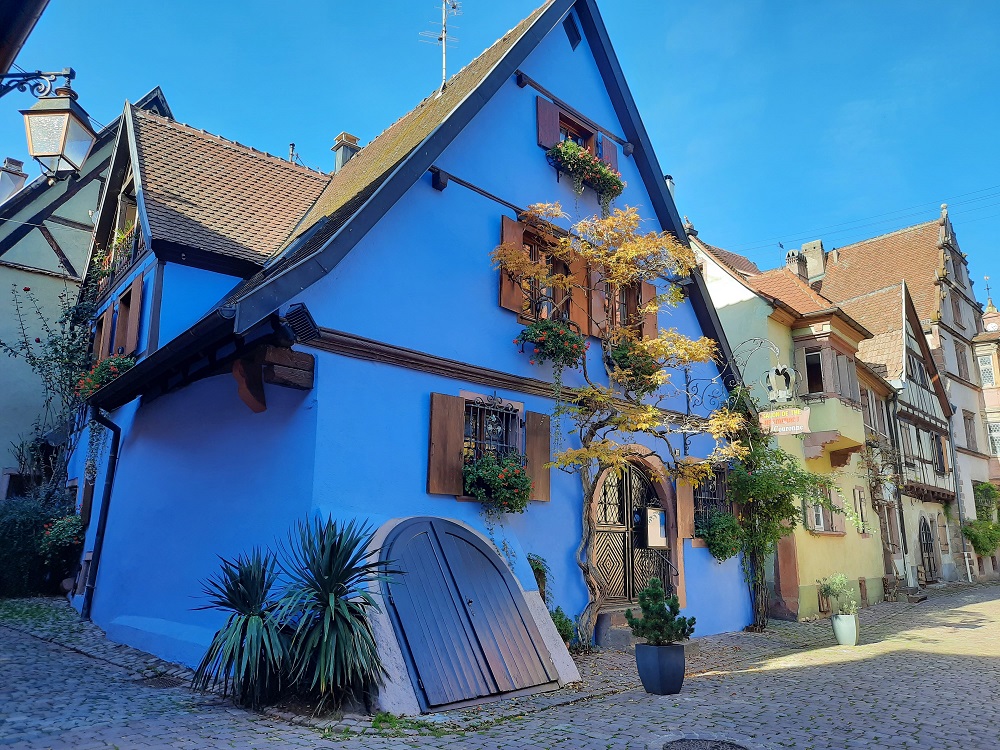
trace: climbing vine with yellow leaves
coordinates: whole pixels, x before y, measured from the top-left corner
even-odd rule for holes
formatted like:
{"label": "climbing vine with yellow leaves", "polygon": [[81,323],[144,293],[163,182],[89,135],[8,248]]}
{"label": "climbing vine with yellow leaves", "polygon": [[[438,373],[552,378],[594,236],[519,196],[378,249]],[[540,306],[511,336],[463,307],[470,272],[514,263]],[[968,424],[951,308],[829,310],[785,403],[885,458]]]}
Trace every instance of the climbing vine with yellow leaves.
{"label": "climbing vine with yellow leaves", "polygon": [[[706,337],[692,338],[673,328],[650,331],[649,320],[664,308],[675,307],[684,299],[683,286],[697,264],[692,250],[668,232],[642,231],[642,219],[635,207],[617,208],[605,216],[578,220],[566,231],[557,225],[569,218],[558,203],[532,205],[518,218],[538,236],[545,238],[545,256],[532,259],[521,244],[505,243],[495,248],[491,256],[496,267],[525,290],[543,291],[548,304],[529,310],[530,294],[525,294],[524,318],[560,322],[576,336],[595,336],[601,344],[600,372],[593,372],[594,358],[580,357],[578,363],[568,356],[566,365],[582,374],[582,385],[558,390],[554,424],[568,423],[569,444],[557,444],[551,466],[579,475],[583,490],[582,533],[575,557],[590,595],[578,622],[582,642],[589,643],[605,598],[601,576],[595,565],[596,501],[605,472],[621,472],[637,461],[652,459],[672,478],[697,483],[709,475],[714,464],[741,457],[745,451],[740,441],[727,439],[739,433],[744,423],[741,414],[723,407],[704,415],[677,411],[676,404],[690,403],[684,392],[692,369],[715,362],[719,355],[714,341]],[[709,435],[716,441],[710,454],[697,460],[685,457],[687,440],[696,435]],[[656,289],[642,301],[637,291],[643,283]],[[535,341],[539,337],[534,333],[518,339]],[[581,309],[585,309],[585,325],[580,325]],[[575,315],[569,312],[576,299]]]}

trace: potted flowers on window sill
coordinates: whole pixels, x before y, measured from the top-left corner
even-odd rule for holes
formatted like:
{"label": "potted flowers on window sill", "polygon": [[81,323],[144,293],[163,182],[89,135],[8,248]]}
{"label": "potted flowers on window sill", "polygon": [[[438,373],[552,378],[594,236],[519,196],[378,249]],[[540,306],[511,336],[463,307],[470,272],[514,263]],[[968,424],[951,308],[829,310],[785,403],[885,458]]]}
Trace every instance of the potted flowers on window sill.
{"label": "potted flowers on window sill", "polygon": [[572,178],[575,192],[582,195],[585,185],[593,188],[598,195],[603,212],[607,213],[611,202],[622,194],[626,184],[621,178],[621,174],[588,150],[572,140],[564,140],[549,149],[546,154],[548,162],[559,171],[567,174]]}
{"label": "potted flowers on window sill", "polygon": [[817,581],[820,595],[832,602],[837,601],[838,612],[830,616],[835,636],[839,645],[856,646],[859,641],[858,603],[855,599],[846,574],[840,573]]}
{"label": "potted flowers on window sill", "polygon": [[639,603],[642,613],[642,619],[634,617],[630,608],[626,610],[625,617],[634,635],[646,639],[646,644],[636,644],[636,663],[641,682],[646,692],[658,695],[672,695],[680,692],[685,674],[685,653],[682,641],[689,639],[694,632],[695,618],[679,616],[680,608],[677,596],[666,597],[662,582],[658,577],[652,577],[645,588],[639,592]]}
{"label": "potted flowers on window sill", "polygon": [[133,367],[136,362],[134,358],[129,356],[115,355],[102,360],[91,368],[88,372],[81,374],[76,386],[76,391],[80,398],[86,400],[103,387],[116,379]]}
{"label": "potted flowers on window sill", "polygon": [[488,450],[478,457],[468,459],[463,466],[464,488],[466,495],[476,498],[482,505],[483,511],[487,518],[497,519],[506,513],[524,513],[530,499],[533,485],[523,463],[523,456],[513,452],[504,453]]}

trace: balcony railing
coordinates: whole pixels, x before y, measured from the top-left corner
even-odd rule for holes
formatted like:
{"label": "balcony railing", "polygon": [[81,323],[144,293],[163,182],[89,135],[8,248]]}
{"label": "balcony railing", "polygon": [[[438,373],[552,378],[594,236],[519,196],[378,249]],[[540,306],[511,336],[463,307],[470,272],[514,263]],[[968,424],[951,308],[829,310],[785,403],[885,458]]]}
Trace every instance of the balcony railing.
{"label": "balcony railing", "polygon": [[102,276],[98,283],[98,295],[102,294],[113,285],[131,267],[133,263],[142,253],[144,249],[144,243],[141,232],[137,231],[135,225],[119,232],[114,239],[107,256],[100,268]]}

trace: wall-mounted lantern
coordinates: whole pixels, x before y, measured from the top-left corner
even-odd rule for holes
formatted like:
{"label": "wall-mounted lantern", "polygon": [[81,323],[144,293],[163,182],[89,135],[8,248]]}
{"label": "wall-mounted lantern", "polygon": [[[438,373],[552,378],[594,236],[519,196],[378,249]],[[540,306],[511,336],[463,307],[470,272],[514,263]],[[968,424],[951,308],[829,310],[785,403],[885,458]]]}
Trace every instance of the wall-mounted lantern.
{"label": "wall-mounted lantern", "polygon": [[42,97],[30,109],[22,110],[25,120],[29,154],[41,164],[44,172],[53,180],[64,179],[69,176],[80,172],[96,140],[96,134],[90,123],[88,115],[76,101],[78,95],[70,87],[71,76],[67,76],[65,85],[54,90],[54,95]]}

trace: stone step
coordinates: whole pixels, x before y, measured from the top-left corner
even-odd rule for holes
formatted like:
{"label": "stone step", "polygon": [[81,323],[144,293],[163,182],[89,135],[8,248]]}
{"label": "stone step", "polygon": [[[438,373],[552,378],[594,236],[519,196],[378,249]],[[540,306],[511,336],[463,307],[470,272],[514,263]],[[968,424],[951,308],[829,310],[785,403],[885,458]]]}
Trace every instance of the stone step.
{"label": "stone step", "polygon": [[[629,628],[610,627],[602,633],[597,645],[602,649],[621,651],[634,654],[636,644],[645,643],[644,639],[635,637]],[[700,652],[700,644],[696,641],[688,641],[684,643],[686,657],[697,656]]]}
{"label": "stone step", "polygon": [[924,601],[928,598],[925,592],[919,592],[917,593],[913,593],[907,594],[906,600],[910,603],[919,603]]}

